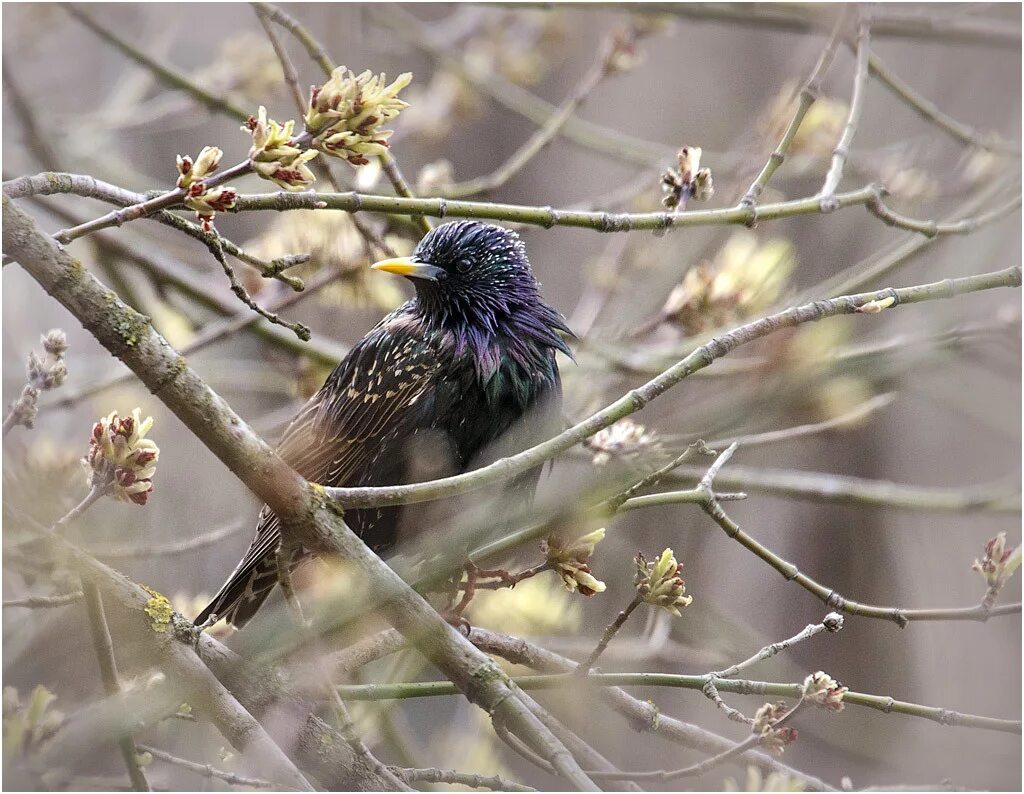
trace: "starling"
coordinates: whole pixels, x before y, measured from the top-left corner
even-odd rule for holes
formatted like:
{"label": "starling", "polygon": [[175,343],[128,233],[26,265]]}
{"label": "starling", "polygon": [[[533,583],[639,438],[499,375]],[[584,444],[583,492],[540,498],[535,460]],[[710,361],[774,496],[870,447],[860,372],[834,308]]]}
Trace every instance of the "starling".
{"label": "starling", "polygon": [[[376,262],[372,268],[408,277],[416,287],[416,296],[383,319],[355,346],[287,428],[277,450],[281,457],[308,481],[328,486],[385,486],[427,479],[417,464],[417,439],[444,439],[451,474],[477,467],[498,456],[533,445],[560,429],[561,386],[555,353],[571,354],[561,334],[571,334],[560,314],[543,301],[520,237],[510,230],[472,220],[439,225],[421,240],[412,256]],[[277,583],[277,555],[280,542],[280,520],[264,505],[250,549],[213,600],[195,619],[198,626],[214,615],[240,628],[252,617]],[[346,522],[375,552],[386,555],[397,543],[404,506],[346,510]],[[530,497],[540,471],[523,477],[516,492]],[[297,551],[292,567],[310,555],[304,550]]]}

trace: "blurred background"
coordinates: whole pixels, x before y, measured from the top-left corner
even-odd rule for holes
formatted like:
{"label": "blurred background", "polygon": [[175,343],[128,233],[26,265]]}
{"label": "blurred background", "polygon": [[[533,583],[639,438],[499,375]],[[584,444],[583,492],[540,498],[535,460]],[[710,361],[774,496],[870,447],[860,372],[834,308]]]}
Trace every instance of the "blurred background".
{"label": "blurred background", "polygon": [[[985,585],[969,565],[998,531],[1019,544],[1020,518],[1016,511],[934,509],[934,494],[1020,493],[1020,294],[998,290],[867,317],[839,318],[781,334],[735,353],[677,387],[633,418],[649,431],[636,455],[668,455],[700,437],[708,442],[810,424],[830,427],[775,443],[741,445],[721,484],[751,494],[727,509],[749,533],[808,574],[856,601],[909,608],[976,605]],[[634,62],[599,82],[563,133],[485,200],[649,212],[661,206],[660,178],[681,146],[701,146],[717,190],[704,209],[735,205],[773,149],[793,112],[793,91],[806,79],[825,42],[836,7],[800,6],[810,31],[765,23],[749,5],[730,20],[667,4],[568,8],[559,6],[291,4],[285,9],[322,40],[334,60],[357,71],[413,72],[406,110],[393,124],[392,152],[417,193],[430,196],[497,169],[579,85],[615,31],[639,32]],[[576,422],[656,374],[712,332],[852,283],[854,292],[998,270],[1021,262],[1019,210],[969,236],[938,238],[881,278],[857,278],[885,253],[916,238],[856,209],[742,226],[602,235],[587,229],[519,229],[545,293],[579,335],[575,363],[562,360],[567,416]],[[3,271],[3,385],[6,405],[23,386],[26,355],[51,326],[69,332],[68,383],[45,398],[34,430],[16,429],[4,443],[4,503],[49,524],[80,500],[86,487],[79,466],[93,421],[113,410],[151,415],[162,456],[154,493],[145,509],[107,501],[94,508],[70,534],[128,575],[167,594],[189,616],[198,611],[247,549],[259,504],[147,390],[130,378],[95,389],[127,371],[14,265]],[[553,575],[479,597],[468,614],[473,624],[525,635],[578,660],[632,595],[632,555],[674,547],[695,603],[679,619],[631,619],[602,660],[602,669],[694,673],[721,668],[823,619],[824,605],[730,540],[694,505],[676,505],[629,512],[614,519],[592,565],[609,590],[589,600],[563,590]],[[50,169],[88,174],[135,191],[168,189],[176,177],[174,155],[221,146],[227,165],[245,158],[250,142],[237,123],[168,88],[54,4],[4,5],[3,179]],[[283,333],[236,333],[189,356],[189,363],[266,438],[272,441],[345,350],[410,293],[405,284],[366,269],[371,259],[344,213],[262,213],[218,216],[219,231],[260,257],[312,252],[313,261],[292,271],[308,280],[333,272],[332,283],[281,313],[313,328],[311,347]],[[1014,616],[981,623],[893,623],[850,617],[840,634],[819,636],[751,670],[750,678],[790,682],[823,668],[852,689],[972,713],[1020,719],[1021,622]],[[835,784],[848,775],[855,786],[951,782],[974,789],[1017,789],[1021,784],[1020,736],[970,730],[852,707],[837,716],[809,714],[783,761]],[[871,79],[843,188],[881,182],[893,192],[892,206],[907,215],[936,220],[1019,187],[1020,160],[962,145]],[[279,120],[297,117],[277,59],[248,4],[150,4],[84,7],[103,28],[251,113],[262,103]],[[888,67],[952,117],[1011,143],[1021,140],[1020,21],[1017,6],[952,3],[898,7],[921,22],[979,20],[1012,35],[994,44],[878,34],[871,46]],[[204,247],[149,221],[71,245],[93,273],[139,310],[179,349],[222,317],[242,309]],[[512,775],[540,788],[555,785],[482,730],[486,716],[460,698],[357,707],[360,727],[384,759]],[[4,683],[26,693],[42,682],[66,713],[100,693],[86,629],[74,606],[63,610],[3,609]],[[815,104],[763,203],[816,193],[849,108],[854,53],[841,45]],[[678,768],[696,758],[592,704],[578,704],[597,747],[628,769]],[[925,488],[925,510],[792,495],[770,481],[797,470],[824,490],[835,475]],[[746,734],[696,691],[638,690],[666,712],[738,740]],[[56,196],[22,204],[50,231],[105,213],[95,200]],[[51,591],[55,573],[31,570],[4,535],[4,598]],[[595,450],[583,450],[556,464],[537,499],[564,498],[586,483]],[[333,165],[344,186],[385,194],[392,190],[375,166]],[[402,218],[366,218],[398,250],[410,250],[416,233]],[[238,268],[246,286],[261,304],[280,300],[288,288]],[[299,45],[283,36],[304,87],[324,79]],[[213,542],[148,558],[125,549],[177,545],[214,532]],[[744,770],[722,767],[691,785],[714,789]],[[163,769],[156,780],[177,788],[197,785],[200,778]],[[251,176],[235,184],[244,193],[273,187]],[[403,673],[386,659],[366,680]],[[751,714],[761,701],[734,695],[733,704]],[[999,599],[1020,600],[1019,576]],[[438,677],[405,661],[408,676]],[[209,731],[208,761],[223,740]]]}

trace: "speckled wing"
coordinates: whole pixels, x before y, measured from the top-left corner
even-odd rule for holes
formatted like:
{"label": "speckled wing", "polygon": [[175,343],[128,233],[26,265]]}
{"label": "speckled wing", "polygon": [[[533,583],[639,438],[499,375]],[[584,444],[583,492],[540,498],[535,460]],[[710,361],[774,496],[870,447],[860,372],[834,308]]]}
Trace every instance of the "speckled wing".
{"label": "speckled wing", "polygon": [[[286,430],[278,447],[278,454],[307,480],[329,486],[393,484],[402,478],[401,441],[421,426],[433,400],[437,371],[443,364],[442,352],[423,338],[418,325],[400,310],[381,321],[334,370],[320,390],[309,400]],[[214,599],[195,620],[198,625],[214,613],[240,628],[250,619],[277,582],[276,555],[280,537],[278,517],[265,506],[261,512],[256,535],[246,555]],[[351,528],[360,533],[366,527],[358,515]]]}

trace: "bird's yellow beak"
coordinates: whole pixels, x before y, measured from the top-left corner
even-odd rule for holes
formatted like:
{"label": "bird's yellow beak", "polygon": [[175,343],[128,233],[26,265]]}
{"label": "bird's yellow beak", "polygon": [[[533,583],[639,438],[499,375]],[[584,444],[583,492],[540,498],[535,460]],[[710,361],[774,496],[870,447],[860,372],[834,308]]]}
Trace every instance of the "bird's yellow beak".
{"label": "bird's yellow beak", "polygon": [[413,257],[399,257],[380,261],[371,265],[372,269],[403,276],[436,281],[441,269],[429,264],[420,262]]}

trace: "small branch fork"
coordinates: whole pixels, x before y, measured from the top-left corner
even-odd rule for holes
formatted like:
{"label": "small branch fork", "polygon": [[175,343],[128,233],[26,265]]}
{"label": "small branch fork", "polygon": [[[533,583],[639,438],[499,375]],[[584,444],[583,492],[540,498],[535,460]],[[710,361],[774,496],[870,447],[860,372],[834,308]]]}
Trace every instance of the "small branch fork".
{"label": "small branch fork", "polygon": [[277,314],[267,310],[258,304],[251,296],[238,279],[232,267],[226,260],[222,238],[215,232],[211,232],[206,241],[207,248],[221,267],[228,279],[231,290],[241,302],[257,314],[272,323],[290,329],[301,341],[309,341],[311,337],[310,329],[302,323],[288,321],[282,318]]}
{"label": "small branch fork", "polygon": [[[762,739],[759,735],[753,734],[746,739],[738,743],[731,748],[703,761],[684,768],[671,771],[662,770],[643,772],[604,773],[604,772],[591,773],[594,778],[600,780],[615,780],[654,781],[665,782],[685,777],[699,776],[749,750],[758,745]],[[803,707],[804,701],[802,697],[795,705],[773,723],[772,728],[780,726],[792,718]]]}
{"label": "small branch fork", "polygon": [[985,603],[972,607],[927,609],[907,609],[896,607],[885,607],[863,604],[847,599],[803,573],[793,564],[782,558],[744,532],[725,512],[711,488],[716,474],[730,459],[736,448],[735,442],[712,465],[702,479],[696,490],[705,492],[707,499],[699,503],[704,511],[725,531],[726,535],[738,542],[783,575],[787,581],[794,581],[806,590],[819,598],[830,608],[840,612],[861,616],[892,621],[902,628],[912,621],[965,620],[984,622],[991,617],[1021,613],[1022,607],[1020,602],[986,608]]}
{"label": "small branch fork", "polygon": [[150,754],[155,759],[184,769],[207,778],[221,780],[231,786],[242,786],[259,789],[275,789],[279,784],[263,779],[244,776],[206,764],[197,763],[171,754],[151,746],[138,745],[138,751]]}
{"label": "small branch fork", "polygon": [[751,207],[755,206],[774,173],[784,162],[790,146],[800,128],[809,109],[818,98],[821,88],[821,82],[831,65],[837,49],[842,29],[846,22],[847,10],[845,6],[837,19],[831,34],[812,71],[800,90],[797,108],[778,145],[740,201],[741,205]]}
{"label": "small branch fork", "polygon": [[836,633],[842,629],[844,622],[842,615],[830,611],[820,623],[810,624],[797,634],[787,639],[765,646],[754,655],[719,672],[709,673],[711,678],[728,678],[735,677],[738,673],[791,647],[823,632]]}
{"label": "small branch fork", "polygon": [[727,704],[721,697],[716,682],[733,677],[743,670],[775,655],[788,648],[825,631],[835,633],[843,628],[843,617],[835,612],[827,614],[822,622],[817,624],[810,624],[797,634],[785,640],[767,645],[749,658],[719,672],[711,672],[706,674],[702,692],[709,699],[732,720],[749,725],[753,724],[753,719]]}

